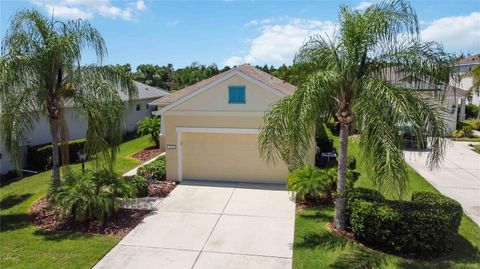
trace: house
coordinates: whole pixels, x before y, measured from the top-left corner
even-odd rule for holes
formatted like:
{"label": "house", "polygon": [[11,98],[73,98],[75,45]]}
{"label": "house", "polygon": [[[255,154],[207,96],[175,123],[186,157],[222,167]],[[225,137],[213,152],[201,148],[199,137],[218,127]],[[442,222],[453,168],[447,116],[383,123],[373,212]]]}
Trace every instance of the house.
{"label": "house", "polygon": [[[455,130],[456,130],[457,122],[465,119],[465,107],[466,91],[460,88],[450,84],[434,84],[425,76],[409,74],[396,68],[386,68],[381,72],[380,77],[404,88],[420,91],[424,95],[440,103],[445,109],[445,113],[443,116],[444,122],[447,128],[447,134],[449,134]],[[460,109],[457,108],[460,103]]]}
{"label": "house", "polygon": [[[141,83],[134,81],[134,83],[138,90],[138,96],[130,101],[127,95],[120,91],[119,92],[120,97],[125,103],[127,107],[127,111],[124,126],[126,133],[134,132],[137,127],[137,122],[150,115],[152,111],[157,107],[149,105],[149,103],[159,98],[170,94],[168,91]],[[65,110],[65,116],[67,124],[69,128],[69,139],[73,140],[86,137],[87,121],[72,108],[66,107]],[[43,144],[51,143],[51,137],[48,120],[47,118],[43,117],[35,123],[31,133],[25,146],[33,146]],[[3,144],[0,144],[0,175],[15,169],[15,167],[8,153],[4,149]]]}
{"label": "house", "polygon": [[[460,81],[455,85],[458,87],[466,91],[467,91],[473,86],[473,82],[471,77],[463,77],[464,73],[471,71],[475,66],[480,65],[480,54],[475,55],[463,58],[457,61],[455,67],[456,70],[461,77]],[[473,93],[471,98],[466,101],[473,104],[478,105],[480,104],[480,94]]]}
{"label": "house", "polygon": [[[290,95],[295,91],[296,87],[249,65],[242,65],[187,87],[170,95],[161,98],[151,103],[160,107],[154,114],[161,115],[161,140],[166,149],[167,169],[167,179],[180,181],[184,179],[201,180],[236,181],[271,183],[285,183],[288,172],[286,164],[280,161],[274,163],[268,162],[261,158],[258,149],[258,134],[263,122],[264,115],[270,106],[282,98]],[[312,150],[308,162],[314,165],[314,150]]]}

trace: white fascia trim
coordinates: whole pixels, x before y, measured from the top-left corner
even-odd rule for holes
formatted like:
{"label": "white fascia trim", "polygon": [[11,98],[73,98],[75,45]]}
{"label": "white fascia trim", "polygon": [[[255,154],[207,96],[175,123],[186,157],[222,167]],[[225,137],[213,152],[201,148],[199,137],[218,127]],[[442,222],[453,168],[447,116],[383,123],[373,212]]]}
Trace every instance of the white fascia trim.
{"label": "white fascia trim", "polygon": [[283,97],[287,96],[285,93],[281,92],[276,89],[265,84],[237,70],[236,70],[212,82],[193,92],[187,95],[168,105],[159,110],[159,113],[162,113],[168,110],[181,104],[191,98],[202,93],[207,90],[236,75],[237,75],[267,90],[268,90],[277,95]]}
{"label": "white fascia trim", "polygon": [[260,129],[234,128],[211,128],[189,127],[177,127],[176,130],[177,134],[180,133],[206,133],[227,134],[258,134],[260,131]]}

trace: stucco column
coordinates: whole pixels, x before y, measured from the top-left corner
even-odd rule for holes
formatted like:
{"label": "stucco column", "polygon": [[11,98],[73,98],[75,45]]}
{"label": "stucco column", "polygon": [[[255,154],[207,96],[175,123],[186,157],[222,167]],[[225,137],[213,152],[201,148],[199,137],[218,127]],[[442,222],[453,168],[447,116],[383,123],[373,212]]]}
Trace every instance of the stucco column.
{"label": "stucco column", "polygon": [[460,101],[460,109],[458,117],[459,122],[460,121],[464,121],[466,116],[465,111],[466,101],[465,103],[465,98],[461,98]]}

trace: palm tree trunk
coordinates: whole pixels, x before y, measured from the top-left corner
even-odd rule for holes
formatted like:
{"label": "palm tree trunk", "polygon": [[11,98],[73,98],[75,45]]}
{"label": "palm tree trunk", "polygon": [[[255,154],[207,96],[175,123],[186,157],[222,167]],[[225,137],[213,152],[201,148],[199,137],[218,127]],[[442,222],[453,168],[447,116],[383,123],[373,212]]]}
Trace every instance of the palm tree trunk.
{"label": "palm tree trunk", "polygon": [[341,121],[340,126],[340,143],[338,163],[338,169],[337,192],[337,196],[335,200],[335,212],[334,225],[335,229],[344,230],[346,227],[346,220],[345,216],[346,204],[346,195],[345,197],[346,183],[347,162],[348,144],[349,124]]}
{"label": "palm tree trunk", "polygon": [[59,122],[58,118],[52,118],[51,116],[50,121],[50,128],[52,140],[52,183],[54,188],[58,187],[60,184],[60,170],[59,149],[58,139],[59,127]]}

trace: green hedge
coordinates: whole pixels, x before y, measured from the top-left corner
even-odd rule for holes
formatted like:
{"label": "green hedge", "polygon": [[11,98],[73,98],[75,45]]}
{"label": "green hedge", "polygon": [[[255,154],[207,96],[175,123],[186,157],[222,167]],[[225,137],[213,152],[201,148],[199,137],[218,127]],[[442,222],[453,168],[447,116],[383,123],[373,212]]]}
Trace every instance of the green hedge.
{"label": "green hedge", "polygon": [[143,197],[147,196],[148,188],[148,183],[146,179],[141,176],[137,175],[133,175],[135,176],[128,176],[124,177],[124,180],[134,186],[134,187],[137,191],[137,196],[139,197]]}
{"label": "green hedge", "polygon": [[426,192],[413,193],[411,201],[394,201],[388,200],[378,201],[376,195],[373,200],[369,193],[367,199],[360,198],[354,199],[350,198],[351,217],[350,222],[353,233],[358,240],[367,244],[389,251],[409,256],[425,257],[438,256],[448,253],[452,248],[453,240],[458,231],[462,215],[462,207],[458,202],[442,195]]}
{"label": "green hedge", "polygon": [[[52,164],[52,144],[42,144],[44,145],[39,145],[31,147],[28,147],[27,152],[27,163],[29,168],[36,170],[45,170],[51,168]],[[83,151],[86,140],[84,139],[80,139],[74,140],[68,142],[69,152],[69,160],[71,163],[79,161],[77,153],[82,149]],[[59,151],[60,159],[61,155]]]}
{"label": "green hedge", "polygon": [[139,168],[138,167],[137,174],[142,177],[143,177],[148,180],[165,180],[166,178],[166,161],[165,156],[160,157],[154,161]]}

